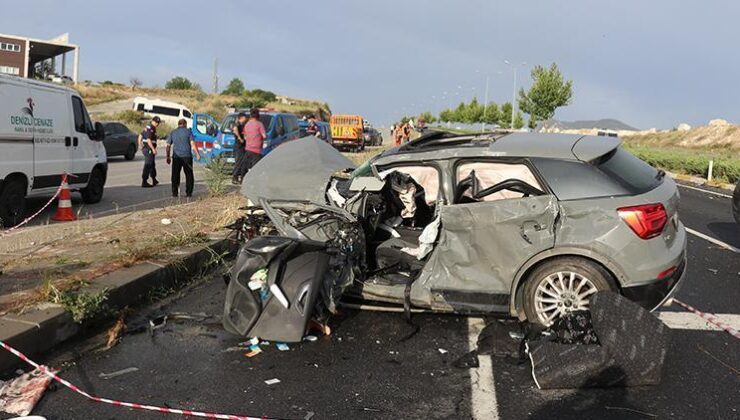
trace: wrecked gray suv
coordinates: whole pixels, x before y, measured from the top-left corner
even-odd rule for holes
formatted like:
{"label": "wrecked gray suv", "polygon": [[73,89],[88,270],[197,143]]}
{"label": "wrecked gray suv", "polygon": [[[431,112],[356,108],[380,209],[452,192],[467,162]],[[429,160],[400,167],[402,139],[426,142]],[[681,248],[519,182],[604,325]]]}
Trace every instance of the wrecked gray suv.
{"label": "wrecked gray suv", "polygon": [[327,143],[307,138],[285,144],[261,161],[246,176],[242,191],[254,205],[236,227],[245,240],[231,273],[224,313],[224,327],[237,334],[290,341],[300,340],[311,317],[322,319],[334,312],[342,299],[359,298],[365,301],[453,313],[504,313],[547,326],[561,315],[588,307],[588,297],[600,290],[614,290],[651,310],[671,298],[686,271],[686,232],[677,215],[679,196],[674,181],[621,148],[618,138],[575,135],[501,132],[465,136],[433,132],[402,146],[384,152],[357,168]]}

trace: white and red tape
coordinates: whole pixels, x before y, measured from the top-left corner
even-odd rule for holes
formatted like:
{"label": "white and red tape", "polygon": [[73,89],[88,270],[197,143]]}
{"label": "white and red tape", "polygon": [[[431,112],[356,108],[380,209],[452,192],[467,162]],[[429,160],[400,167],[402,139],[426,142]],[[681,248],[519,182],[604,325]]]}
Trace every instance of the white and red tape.
{"label": "white and red tape", "polygon": [[25,362],[34,367],[39,369],[45,374],[66,387],[92,401],[104,403],[127,408],[188,416],[215,419],[238,420],[267,420],[267,417],[256,417],[237,415],[232,415],[170,408],[113,400],[92,395],[82,390],[71,383],[60,377],[45,366],[40,365],[29,358],[21,352],[0,340],[0,346]]}
{"label": "white and red tape", "polygon": [[740,332],[729,326],[725,324],[714,315],[700,311],[690,305],[687,304],[676,299],[673,301],[688,311],[689,311],[700,317],[707,322],[727,332],[734,337],[740,339]]}

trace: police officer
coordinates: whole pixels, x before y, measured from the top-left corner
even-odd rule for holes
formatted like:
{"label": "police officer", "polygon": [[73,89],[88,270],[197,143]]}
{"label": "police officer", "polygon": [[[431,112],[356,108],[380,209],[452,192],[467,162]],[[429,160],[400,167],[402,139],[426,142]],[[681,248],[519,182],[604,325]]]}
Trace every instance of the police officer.
{"label": "police officer", "polygon": [[232,178],[232,184],[241,184],[243,175],[244,176],[246,172],[245,152],[246,142],[244,135],[244,128],[247,122],[247,117],[245,113],[240,112],[237,117],[236,123],[233,128],[234,138],[235,136],[234,151],[235,163]]}
{"label": "police officer", "polygon": [[[156,164],[155,160],[157,152],[156,150],[157,144],[157,127],[160,125],[161,121],[159,117],[155,116],[138,137],[138,144],[139,144],[145,159],[142,175],[142,188],[150,188],[159,184],[157,180]],[[147,183],[151,176],[152,184]]]}

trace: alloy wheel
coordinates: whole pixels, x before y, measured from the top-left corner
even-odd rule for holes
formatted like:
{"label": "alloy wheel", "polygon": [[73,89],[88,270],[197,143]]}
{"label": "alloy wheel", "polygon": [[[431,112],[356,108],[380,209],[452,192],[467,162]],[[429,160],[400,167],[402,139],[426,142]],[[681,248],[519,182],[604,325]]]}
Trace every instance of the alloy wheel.
{"label": "alloy wheel", "polygon": [[581,274],[570,271],[565,272],[557,272],[549,275],[540,281],[535,293],[535,310],[540,322],[548,327],[559,317],[574,311],[584,310],[588,309],[588,300],[590,296],[598,291],[593,282]]}

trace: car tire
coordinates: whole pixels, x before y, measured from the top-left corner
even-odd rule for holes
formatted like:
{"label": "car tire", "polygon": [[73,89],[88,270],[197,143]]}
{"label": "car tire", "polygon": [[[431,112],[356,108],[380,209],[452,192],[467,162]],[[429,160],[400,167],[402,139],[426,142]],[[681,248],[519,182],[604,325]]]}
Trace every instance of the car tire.
{"label": "car tire", "polygon": [[136,154],[137,149],[135,145],[131,144],[128,148],[124,156],[124,158],[128,161],[130,161],[134,159]]}
{"label": "car tire", "polygon": [[7,228],[15,226],[22,221],[25,215],[26,205],[26,184],[21,180],[15,179],[11,179],[0,185],[0,224]]}
{"label": "car tire", "polygon": [[548,326],[561,315],[570,311],[588,309],[588,298],[598,291],[612,291],[616,290],[611,274],[598,264],[587,259],[576,257],[563,257],[548,261],[533,270],[526,279],[523,296],[523,309],[529,322],[544,326]]}
{"label": "car tire", "polygon": [[740,223],[740,182],[739,180],[734,191],[733,198],[733,215],[737,223]]}
{"label": "car tire", "polygon": [[93,170],[88,181],[88,186],[80,190],[83,202],[87,204],[94,204],[100,202],[103,196],[106,179],[104,171],[98,167],[93,169]]}

